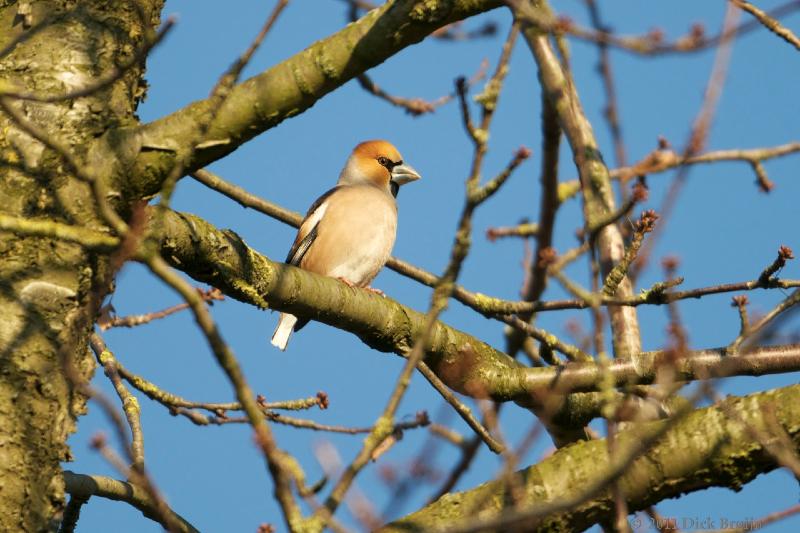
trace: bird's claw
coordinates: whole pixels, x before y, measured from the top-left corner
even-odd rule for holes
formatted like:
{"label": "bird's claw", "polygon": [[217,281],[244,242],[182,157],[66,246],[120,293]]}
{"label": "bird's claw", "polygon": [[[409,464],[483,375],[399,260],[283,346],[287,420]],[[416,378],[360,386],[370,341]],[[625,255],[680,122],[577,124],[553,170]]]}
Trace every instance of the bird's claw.
{"label": "bird's claw", "polygon": [[[385,295],[383,291],[379,289],[374,288],[370,286],[362,287],[366,290],[377,295],[385,297]],[[349,280],[343,277],[337,277],[337,279],[346,285],[351,288],[358,288],[356,284]]]}
{"label": "bird's claw", "polygon": [[347,279],[343,277],[338,277],[335,279],[337,279],[346,285],[351,288],[355,288],[356,286],[354,283]]}

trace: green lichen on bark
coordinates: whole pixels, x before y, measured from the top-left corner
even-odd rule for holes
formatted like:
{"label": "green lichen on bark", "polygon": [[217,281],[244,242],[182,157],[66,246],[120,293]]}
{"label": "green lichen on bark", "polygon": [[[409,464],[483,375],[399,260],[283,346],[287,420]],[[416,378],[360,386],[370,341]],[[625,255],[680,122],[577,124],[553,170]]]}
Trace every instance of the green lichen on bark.
{"label": "green lichen on bark", "polygon": [[[64,491],[58,462],[70,459],[65,439],[74,429],[76,417],[85,410],[85,400],[65,376],[64,365],[69,364],[80,380],[91,376],[94,364],[85,347],[86,334],[109,281],[107,257],[57,238],[2,231],[0,235],[0,367],[0,477],[4,480],[0,504],[0,531],[41,531],[49,529],[63,506]],[[35,1],[25,20],[17,16],[18,3],[0,5],[0,49],[22,35],[26,37],[0,59],[0,76],[8,88],[40,95],[56,95],[91,84],[99,75],[131,56],[158,20],[161,2],[141,2],[143,20],[132,4],[104,1],[80,4],[64,1]],[[5,113],[0,113],[0,191],[2,215],[58,222],[98,229],[103,227],[88,186],[69,174],[60,154],[36,140]],[[99,93],[70,101],[47,103],[6,99],[6,104],[45,134],[71,149],[75,158],[85,160],[97,136],[114,127],[135,121],[135,104],[142,95],[141,68],[136,67]]]}
{"label": "green lichen on bark", "polygon": [[[254,136],[311,107],[319,99],[361,73],[385,61],[401,50],[422,40],[435,30],[449,23],[499,7],[502,3],[498,0],[393,0],[369,12],[355,23],[349,24],[337,33],[314,43],[305,50],[236,86],[208,129],[206,140],[227,140],[224,144],[197,151],[189,167],[195,170],[229,153]],[[130,130],[128,134],[141,140],[141,149],[136,156],[134,169],[139,195],[156,194],[174,162],[174,156],[178,149],[185,149],[195,133],[194,124],[205,114],[207,101],[194,103],[139,130]]]}
{"label": "green lichen on bark", "polygon": [[[312,274],[290,266],[274,262],[252,250],[234,232],[219,229],[194,215],[164,210],[151,215],[151,220],[158,220],[151,230],[164,258],[198,281],[213,284],[229,296],[254,305],[289,312],[350,331],[375,350],[406,356],[424,326],[425,316],[389,298],[383,298],[361,290],[347,287],[337,280]],[[518,400],[523,389],[521,367],[516,361],[472,336],[438,322],[432,333],[425,361],[454,390],[477,397],[490,397],[499,401]]]}
{"label": "green lichen on bark", "polygon": [[[724,487],[737,490],[757,476],[777,467],[777,462],[747,427],[769,435],[763,413],[765,409],[773,411],[778,424],[790,437],[795,449],[800,448],[800,384],[741,398],[730,398],[717,405],[692,412],[676,423],[653,445],[627,467],[618,484],[631,512],[641,510],[661,500],[710,487]],[[550,503],[578,497],[589,487],[606,476],[612,465],[605,440],[594,440],[565,447],[541,462],[519,472],[523,498],[516,509],[523,512],[535,510]],[[463,492],[448,494],[426,507],[379,530],[383,533],[400,532],[429,532],[458,523],[475,523],[479,511],[481,520],[488,520],[512,511],[513,500],[508,493],[509,484],[502,480],[495,480]],[[513,523],[527,531],[580,531],[614,516],[613,496],[607,487],[566,511]],[[617,457],[622,457],[650,435],[660,433],[669,420],[645,424],[617,434]],[[487,526],[486,531],[510,529],[511,524]]]}

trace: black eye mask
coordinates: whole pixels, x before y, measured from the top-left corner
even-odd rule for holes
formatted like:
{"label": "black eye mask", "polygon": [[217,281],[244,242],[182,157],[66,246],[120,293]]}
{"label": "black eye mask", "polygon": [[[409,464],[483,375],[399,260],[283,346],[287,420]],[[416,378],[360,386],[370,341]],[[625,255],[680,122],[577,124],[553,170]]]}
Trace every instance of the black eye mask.
{"label": "black eye mask", "polygon": [[403,163],[401,159],[399,162],[394,162],[387,158],[383,156],[376,158],[380,165],[384,167],[391,172],[393,168]]}

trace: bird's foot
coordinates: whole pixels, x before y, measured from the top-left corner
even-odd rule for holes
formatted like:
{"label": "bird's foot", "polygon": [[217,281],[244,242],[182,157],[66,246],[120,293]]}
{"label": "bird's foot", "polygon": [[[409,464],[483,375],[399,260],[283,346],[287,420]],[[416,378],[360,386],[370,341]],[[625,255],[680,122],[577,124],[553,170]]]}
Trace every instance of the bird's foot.
{"label": "bird's foot", "polygon": [[385,294],[382,290],[374,288],[370,286],[368,286],[364,288],[368,291],[378,295],[381,296],[385,297]]}
{"label": "bird's foot", "polygon": [[351,288],[355,288],[356,286],[353,282],[343,277],[339,277],[335,278],[337,279],[346,285]]}

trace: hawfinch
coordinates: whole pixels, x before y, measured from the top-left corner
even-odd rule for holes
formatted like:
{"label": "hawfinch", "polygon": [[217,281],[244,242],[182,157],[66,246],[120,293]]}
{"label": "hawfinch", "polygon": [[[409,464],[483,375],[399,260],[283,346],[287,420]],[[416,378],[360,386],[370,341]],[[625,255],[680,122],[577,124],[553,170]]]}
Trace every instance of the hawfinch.
{"label": "hawfinch", "polygon": [[[286,260],[287,263],[315,273],[338,278],[350,286],[367,287],[389,258],[396,237],[397,209],[395,198],[401,185],[417,180],[421,176],[410,166],[405,164],[397,149],[387,141],[374,140],[364,142],[355,147],[341,172],[336,186],[322,195],[313,203],[301,225]],[[308,321],[287,313],[282,313],[270,343],[282,350],[286,348],[291,333],[302,328]]]}

